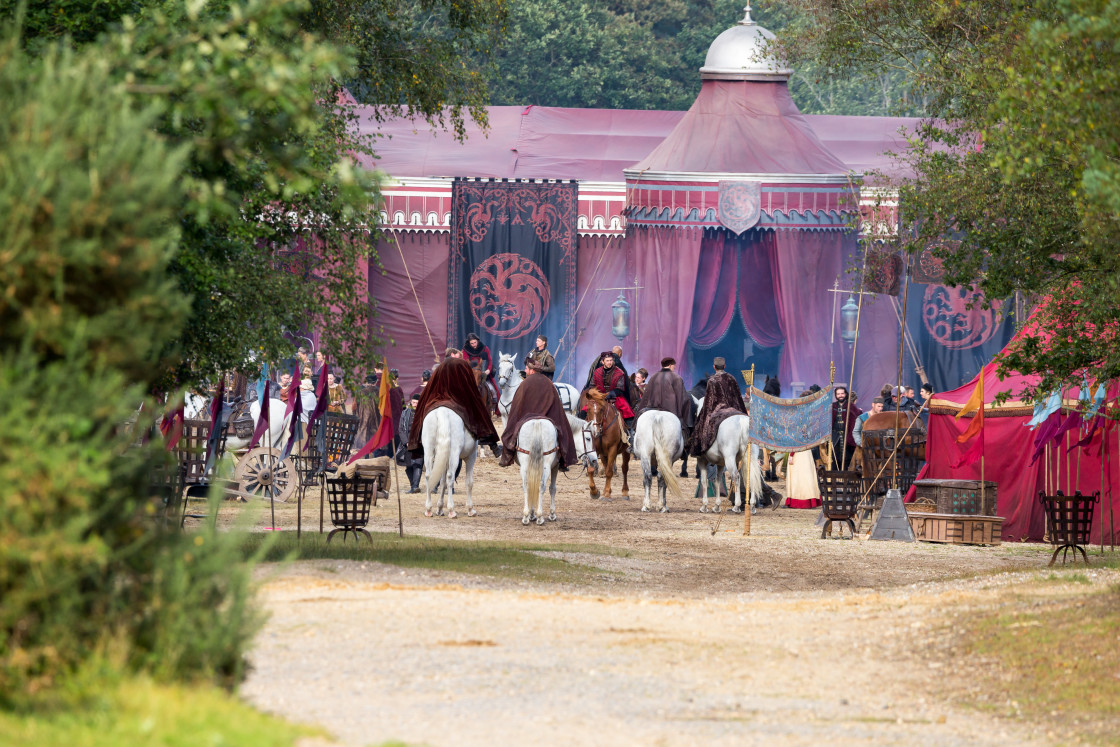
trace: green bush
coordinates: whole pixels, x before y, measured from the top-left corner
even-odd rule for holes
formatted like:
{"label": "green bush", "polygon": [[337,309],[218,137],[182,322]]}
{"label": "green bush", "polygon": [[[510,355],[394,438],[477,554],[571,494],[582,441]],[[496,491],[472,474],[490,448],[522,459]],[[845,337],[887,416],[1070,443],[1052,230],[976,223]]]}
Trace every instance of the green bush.
{"label": "green bush", "polygon": [[151,423],[155,409],[147,394],[169,362],[167,342],[179,334],[189,306],[166,269],[178,245],[176,211],[182,201],[183,151],[170,148],[153,131],[157,109],[139,107],[112,78],[104,54],[47,50],[37,60],[26,57],[12,37],[0,34],[0,329],[0,700],[9,703],[56,683],[98,652],[123,649],[126,664],[169,678],[204,676],[233,681],[241,674],[242,651],[254,626],[247,564],[237,561],[237,549],[211,529],[186,535],[160,521],[161,505],[150,499],[149,475],[163,454],[158,442],[139,448],[127,423],[144,403],[139,423]]}

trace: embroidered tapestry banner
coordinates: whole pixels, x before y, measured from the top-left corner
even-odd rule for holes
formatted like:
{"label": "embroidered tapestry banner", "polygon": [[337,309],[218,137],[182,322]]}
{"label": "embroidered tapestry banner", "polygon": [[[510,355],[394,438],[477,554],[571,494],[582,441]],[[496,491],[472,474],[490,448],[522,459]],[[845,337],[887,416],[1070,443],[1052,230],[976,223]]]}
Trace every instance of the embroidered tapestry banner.
{"label": "embroidered tapestry banner", "polygon": [[547,335],[549,349],[555,352],[566,329],[569,335],[557,357],[557,369],[572,349],[576,325],[567,325],[575,314],[578,183],[454,179],[452,189],[449,265],[448,345],[461,348],[468,333],[475,332],[490,349],[496,367],[499,352],[515,353],[518,366],[534,345],[537,334]]}
{"label": "embroidered tapestry banner", "polygon": [[793,399],[782,399],[768,395],[752,386],[750,390],[750,414],[749,437],[751,442],[764,448],[785,453],[804,451],[831,439],[832,409],[832,385],[809,396]]}

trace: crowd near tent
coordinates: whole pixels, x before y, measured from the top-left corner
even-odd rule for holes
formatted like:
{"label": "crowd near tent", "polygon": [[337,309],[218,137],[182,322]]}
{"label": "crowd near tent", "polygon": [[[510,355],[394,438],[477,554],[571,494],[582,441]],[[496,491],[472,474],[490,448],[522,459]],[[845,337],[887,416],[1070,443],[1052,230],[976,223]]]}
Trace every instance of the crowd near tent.
{"label": "crowd near tent", "polygon": [[[392,342],[385,350],[408,388],[447,346],[460,346],[465,331],[477,331],[492,350],[524,356],[538,334],[545,333],[557,358],[558,379],[580,384],[597,354],[619,344],[627,368],[654,367],[663,356],[675,357],[689,385],[710,371],[712,357],[724,356],[733,370],[755,365],[759,375],[779,375],[785,396],[814,384],[827,385],[832,362],[839,382],[851,379],[865,406],[886,382],[896,382],[900,344],[903,350],[904,383],[917,387],[921,370],[938,390],[951,389],[974,375],[1009,339],[1015,326],[1009,305],[998,298],[989,310],[970,303],[971,292],[941,285],[937,263],[925,259],[903,274],[900,260],[877,265],[893,278],[864,280],[856,216],[861,213],[895,216],[892,194],[879,188],[901,168],[890,154],[903,151],[915,119],[801,115],[789,94],[789,69],[766,52],[767,33],[748,16],[711,44],[697,99],[688,112],[598,110],[543,107],[490,107],[487,131],[470,124],[462,141],[419,120],[379,120],[359,106],[359,129],[376,137],[377,158],[361,165],[387,174],[375,262],[370,267],[371,324]],[[859,289],[889,291],[862,295],[858,342],[843,339],[843,309],[860,298]]]}

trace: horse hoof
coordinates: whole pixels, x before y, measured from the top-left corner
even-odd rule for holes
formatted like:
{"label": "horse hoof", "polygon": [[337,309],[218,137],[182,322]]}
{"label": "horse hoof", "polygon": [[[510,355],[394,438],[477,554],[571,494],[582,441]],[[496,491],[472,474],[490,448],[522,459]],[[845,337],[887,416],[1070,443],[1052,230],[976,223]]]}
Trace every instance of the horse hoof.
{"label": "horse hoof", "polygon": [[712,509],[712,513],[718,514],[722,512],[722,508],[718,505]]}
{"label": "horse hoof", "polygon": [[649,512],[649,510],[650,510],[648,506],[644,506],[641,508],[641,512]]}
{"label": "horse hoof", "polygon": [[700,509],[700,512],[703,513],[707,513],[710,511],[709,510],[706,506],[702,506]]}
{"label": "horse hoof", "polygon": [[549,517],[548,515],[548,520],[552,522],[554,522],[558,519],[555,513],[550,513]]}
{"label": "horse hoof", "polygon": [[430,518],[431,516],[432,518],[433,514],[431,510],[427,510],[426,512],[425,510],[425,516]]}
{"label": "horse hoof", "polygon": [[522,524],[526,526],[530,525],[530,518],[527,516],[523,516],[522,520]]}
{"label": "horse hoof", "polygon": [[670,510],[666,507],[668,506],[664,506],[660,508],[660,513],[668,513],[669,511]]}
{"label": "horse hoof", "polygon": [[590,492],[590,497],[594,499],[601,497],[599,491],[595,490]]}
{"label": "horse hoof", "polygon": [[451,511],[447,514],[450,519],[453,519],[457,518],[457,514],[455,511]]}
{"label": "horse hoof", "polygon": [[538,526],[543,526],[545,523],[545,519],[543,515],[539,517],[538,517],[536,522]]}
{"label": "horse hoof", "polygon": [[468,510],[468,516],[473,517],[477,516],[477,511],[472,508]]}
{"label": "horse hoof", "polygon": [[738,514],[742,513],[742,509],[738,507],[733,507],[731,512]]}
{"label": "horse hoof", "polygon": [[755,515],[759,512],[757,512],[757,508],[752,506],[750,510],[751,515]]}

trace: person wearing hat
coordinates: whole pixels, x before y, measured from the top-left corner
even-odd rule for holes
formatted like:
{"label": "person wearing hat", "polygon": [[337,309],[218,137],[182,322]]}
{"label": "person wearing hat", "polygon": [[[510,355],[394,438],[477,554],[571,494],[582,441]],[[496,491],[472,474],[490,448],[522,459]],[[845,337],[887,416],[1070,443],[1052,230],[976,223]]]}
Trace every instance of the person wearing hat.
{"label": "person wearing hat", "polygon": [[747,414],[741,391],[736,380],[725,371],[726,363],[724,357],[716,357],[713,361],[714,373],[708,378],[705,393],[704,403],[697,416],[696,424],[692,432],[688,450],[693,456],[699,456],[707,452],[715,441],[719,425],[729,416],[737,414]]}
{"label": "person wearing hat", "polygon": [[675,359],[665,357],[662,361],[662,368],[651,376],[645,387],[645,392],[641,400],[638,413],[650,410],[663,410],[676,416],[680,421],[683,434],[688,426],[690,412],[691,398],[687,391],[683,379],[674,371]]}
{"label": "person wearing hat", "polygon": [[599,365],[593,369],[589,383],[585,390],[593,387],[598,391],[607,395],[608,400],[612,401],[623,418],[626,432],[629,439],[628,444],[632,442],[635,415],[630,404],[629,389],[630,381],[624,370],[616,364],[616,358],[612,352],[606,351],[599,356]]}
{"label": "person wearing hat", "polygon": [[524,361],[526,379],[515,391],[501,439],[503,447],[499,465],[503,467],[509,466],[519,459],[518,444],[519,431],[524,423],[533,419],[548,419],[557,431],[560,466],[562,472],[577,462],[573,435],[564,408],[554,385],[544,373],[542,365],[530,355]]}
{"label": "person wearing hat", "polygon": [[529,354],[527,360],[532,359],[535,363],[539,365],[539,372],[544,374],[551,382],[554,378],[555,372],[555,360],[553,356],[547,348],[548,340],[546,336],[542,334],[537,336],[534,349]]}

